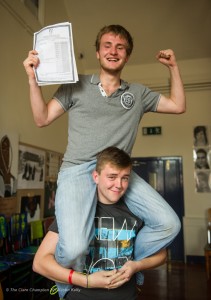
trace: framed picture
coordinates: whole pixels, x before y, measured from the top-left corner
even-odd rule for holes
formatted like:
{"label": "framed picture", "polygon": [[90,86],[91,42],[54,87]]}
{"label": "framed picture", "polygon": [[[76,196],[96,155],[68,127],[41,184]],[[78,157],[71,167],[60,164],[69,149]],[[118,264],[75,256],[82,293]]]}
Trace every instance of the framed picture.
{"label": "framed picture", "polygon": [[45,182],[45,191],[44,208],[44,218],[55,216],[55,197],[57,185],[58,184],[54,181],[50,181],[50,180]]}
{"label": "framed picture", "polygon": [[211,152],[211,150],[207,147],[201,147],[199,148],[195,148],[193,149],[193,153],[194,165],[195,169],[208,170],[210,170],[211,164],[210,158]]}
{"label": "framed picture", "polygon": [[41,219],[43,218],[43,214],[44,196],[44,190],[34,189],[23,189],[17,191],[17,195],[19,210],[19,212],[26,212],[27,214],[27,221],[29,222]]}
{"label": "framed picture", "polygon": [[211,193],[211,173],[209,171],[203,170],[197,170],[195,173],[195,191],[198,193]]}
{"label": "framed picture", "polygon": [[18,179],[18,189],[44,189],[45,173],[45,151],[41,149],[26,145],[20,143],[19,148],[19,158]]}
{"label": "framed picture", "polygon": [[5,131],[0,131],[0,197],[12,197],[16,196],[17,179],[18,175],[18,134],[14,133],[10,133]]}
{"label": "framed picture", "polygon": [[208,130],[208,126],[202,125],[198,125],[194,127],[193,132],[193,143],[195,147],[198,147],[205,146],[209,145],[209,139]]}
{"label": "framed picture", "polygon": [[193,153],[194,169],[195,191],[198,193],[211,193],[211,143],[210,145],[211,139],[211,127],[206,125],[198,125],[193,128]]}
{"label": "framed picture", "polygon": [[56,181],[57,179],[59,170],[62,162],[63,154],[56,152],[50,151],[46,151],[46,168],[45,177],[46,181]]}
{"label": "framed picture", "polygon": [[45,188],[44,209],[44,218],[51,217],[55,215],[55,197],[57,185],[57,179],[59,170],[62,162],[63,154],[56,152],[48,150],[46,150],[46,160],[45,181]]}

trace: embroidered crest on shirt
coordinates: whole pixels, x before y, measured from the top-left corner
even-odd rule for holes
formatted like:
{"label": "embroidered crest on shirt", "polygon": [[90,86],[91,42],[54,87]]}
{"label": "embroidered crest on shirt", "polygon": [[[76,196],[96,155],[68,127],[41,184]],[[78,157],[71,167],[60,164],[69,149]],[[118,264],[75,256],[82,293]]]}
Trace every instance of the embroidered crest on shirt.
{"label": "embroidered crest on shirt", "polygon": [[133,94],[129,92],[126,92],[122,94],[121,97],[121,102],[122,106],[126,109],[131,109],[134,105],[135,101],[134,96]]}

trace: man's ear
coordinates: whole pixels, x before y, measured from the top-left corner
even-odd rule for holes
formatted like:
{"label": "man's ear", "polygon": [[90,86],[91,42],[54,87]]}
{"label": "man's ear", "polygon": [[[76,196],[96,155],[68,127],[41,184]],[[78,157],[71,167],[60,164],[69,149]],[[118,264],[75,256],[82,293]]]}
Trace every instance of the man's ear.
{"label": "man's ear", "polygon": [[99,61],[99,53],[100,52],[96,51],[96,56]]}
{"label": "man's ear", "polygon": [[92,174],[93,179],[96,184],[98,184],[98,183],[99,179],[98,181],[99,175],[98,173],[95,169]]}
{"label": "man's ear", "polygon": [[125,58],[126,64],[129,60],[130,56],[127,55],[126,60]]}

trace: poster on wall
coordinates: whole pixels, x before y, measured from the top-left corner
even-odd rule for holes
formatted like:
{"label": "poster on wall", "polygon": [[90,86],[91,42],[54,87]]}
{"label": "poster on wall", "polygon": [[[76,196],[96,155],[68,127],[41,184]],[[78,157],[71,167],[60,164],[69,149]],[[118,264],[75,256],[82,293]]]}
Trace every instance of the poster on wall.
{"label": "poster on wall", "polygon": [[57,180],[58,174],[62,161],[63,154],[51,151],[46,151],[46,170],[45,175],[46,173],[45,180],[45,191],[44,212],[44,218],[50,217],[55,215],[55,197],[57,185]]}
{"label": "poster on wall", "polygon": [[46,181],[45,184],[45,193],[44,210],[44,218],[55,216],[55,198],[57,185],[55,181]]}
{"label": "poster on wall", "polygon": [[60,153],[55,152],[51,151],[46,151],[46,181],[50,180],[52,181],[56,181],[57,179],[58,174],[62,161],[62,157],[64,156]]}
{"label": "poster on wall", "polygon": [[27,213],[27,222],[35,221],[38,220],[42,219],[43,215],[43,207],[44,195],[44,191],[35,189],[36,190],[30,189],[21,189],[23,190],[18,190],[17,194],[19,210],[20,213]]}
{"label": "poster on wall", "polygon": [[199,193],[211,193],[211,146],[210,141],[211,131],[209,126],[203,125],[198,125],[193,128],[193,153],[194,171],[195,187],[195,191]]}
{"label": "poster on wall", "polygon": [[201,193],[210,193],[211,191],[211,179],[210,172],[202,171],[196,171],[195,174],[195,182],[196,192]]}
{"label": "poster on wall", "polygon": [[10,133],[5,131],[0,131],[0,197],[12,197],[16,195],[17,184],[18,170],[18,138],[19,140],[18,134],[14,133]]}
{"label": "poster on wall", "polygon": [[193,140],[194,147],[208,146],[209,144],[209,135],[208,126],[202,125],[198,126],[195,126],[193,130],[193,134],[194,142]]}
{"label": "poster on wall", "polygon": [[22,145],[19,145],[19,156],[18,177],[18,189],[44,189],[45,173],[45,151],[31,146],[24,145],[20,144]]}

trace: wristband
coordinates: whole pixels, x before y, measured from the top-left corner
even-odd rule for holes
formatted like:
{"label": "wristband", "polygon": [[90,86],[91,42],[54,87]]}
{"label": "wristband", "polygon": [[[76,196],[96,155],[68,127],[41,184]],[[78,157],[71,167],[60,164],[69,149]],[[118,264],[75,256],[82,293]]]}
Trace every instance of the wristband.
{"label": "wristband", "polygon": [[69,274],[68,281],[71,286],[72,284],[72,276],[74,272],[75,271],[71,269]]}

